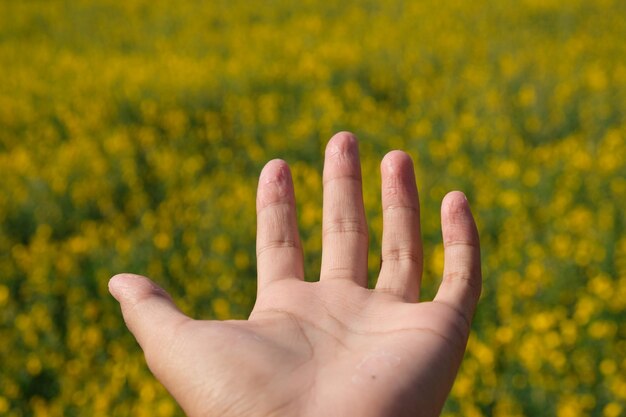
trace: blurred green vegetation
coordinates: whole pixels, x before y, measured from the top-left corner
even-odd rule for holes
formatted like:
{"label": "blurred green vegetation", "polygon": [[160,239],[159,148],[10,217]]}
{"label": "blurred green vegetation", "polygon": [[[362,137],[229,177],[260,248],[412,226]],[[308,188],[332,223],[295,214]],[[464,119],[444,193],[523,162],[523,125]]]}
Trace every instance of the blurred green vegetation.
{"label": "blurred green vegetation", "polygon": [[254,205],[257,176],[266,161],[280,156],[292,165],[309,280],[318,279],[321,246],[321,172],[324,143],[338,130],[352,130],[360,138],[366,203],[371,232],[370,274],[373,281],[378,268],[381,231],[378,164],[385,152],[399,147],[414,156],[420,190],[425,248],[425,295],[434,295],[443,266],[438,210],[442,196],[452,188],[466,191],[478,220],[483,248],[484,292],[465,360],[444,412],[445,416],[619,416],[626,412],[626,241],[624,232],[626,181],[626,7],[625,1],[398,1],[290,2],[125,0],[0,2],[0,414],[8,416],[178,416],[183,414],[149,372],[106,287],[109,276],[126,270],[150,276],[169,290],[185,312],[199,319],[245,318],[253,305],[255,292]]}

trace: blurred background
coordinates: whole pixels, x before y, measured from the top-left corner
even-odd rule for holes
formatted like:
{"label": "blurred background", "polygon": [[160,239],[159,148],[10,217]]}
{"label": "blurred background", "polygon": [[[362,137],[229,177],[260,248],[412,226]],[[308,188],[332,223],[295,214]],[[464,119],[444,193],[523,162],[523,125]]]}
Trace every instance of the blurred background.
{"label": "blurred background", "polygon": [[626,46],[626,2],[618,0],[430,1],[202,1],[125,0],[61,1],[0,1],[0,416],[183,416],[181,411],[148,370],[139,347],[125,327],[118,306],[106,289],[109,276],[124,271],[146,274],[165,287],[189,316],[208,319],[246,318],[255,299],[255,192],[258,174],[266,161],[280,156],[292,166],[309,280],[318,279],[321,249],[321,173],[325,143],[338,130],[351,130],[360,138],[365,198],[371,236],[370,282],[374,283],[380,260],[381,221],[379,161],[388,150],[401,148],[413,156],[420,190],[425,251],[425,300],[433,296],[443,269],[438,207],[447,190],[465,190],[478,220],[483,250],[484,291],[465,359],[443,415],[448,416],[618,416],[626,414]]}

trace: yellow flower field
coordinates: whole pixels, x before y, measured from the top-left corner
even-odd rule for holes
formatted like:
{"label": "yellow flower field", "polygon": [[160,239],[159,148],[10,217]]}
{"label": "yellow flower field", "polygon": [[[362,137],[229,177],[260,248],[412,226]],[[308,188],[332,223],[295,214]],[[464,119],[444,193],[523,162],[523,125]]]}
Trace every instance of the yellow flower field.
{"label": "yellow flower field", "polygon": [[139,347],[125,327],[116,301],[108,294],[107,281],[114,272],[131,271],[149,276],[166,287],[187,314],[206,319],[245,318],[253,305],[255,290],[255,195],[257,176],[266,161],[280,156],[292,165],[309,280],[318,279],[321,250],[321,173],[324,144],[337,130],[351,130],[359,137],[371,238],[370,279],[377,275],[382,227],[377,164],[387,151],[399,148],[410,152],[416,164],[425,244],[425,298],[433,297],[443,266],[438,207],[447,190],[464,189],[479,223],[483,257],[484,290],[465,360],[444,411],[444,416],[592,416],[617,417],[626,414],[626,2],[618,0],[430,1],[213,1],[113,0],[51,1],[2,1],[0,16],[0,416],[182,416],[182,412],[147,369]]}

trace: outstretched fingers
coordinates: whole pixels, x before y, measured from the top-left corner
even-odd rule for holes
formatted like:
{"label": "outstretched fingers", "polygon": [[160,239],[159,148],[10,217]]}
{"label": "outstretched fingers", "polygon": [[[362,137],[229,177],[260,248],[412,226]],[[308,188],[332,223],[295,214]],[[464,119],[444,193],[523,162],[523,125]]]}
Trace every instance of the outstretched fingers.
{"label": "outstretched fingers", "polygon": [[463,193],[456,191],[446,195],[442,203],[441,213],[442,229],[444,249],[444,264],[443,279],[434,301],[444,303],[455,309],[464,316],[469,325],[481,293],[482,281],[480,258],[479,239],[476,225],[471,212],[468,201]]}
{"label": "outstretched fingers", "polygon": [[419,202],[412,160],[406,153],[399,151],[392,151],[386,155],[381,164],[383,220],[382,255],[381,271],[375,289],[390,292],[400,295],[407,301],[412,302],[418,301],[421,276],[422,272],[422,243],[420,233],[420,219]]}
{"label": "outstretched fingers", "polygon": [[349,132],[340,132],[333,136],[326,148],[323,178],[324,182],[323,199],[323,248],[320,280],[337,279],[346,279],[357,283],[362,286],[367,286],[367,268],[368,234],[363,202],[362,189],[362,181],[357,139]]}
{"label": "outstretched fingers", "polygon": [[297,224],[294,189],[291,175],[288,165],[283,160],[272,160],[266,164],[260,175],[257,194],[257,254],[258,284],[259,292],[271,282],[284,279],[296,278],[304,280],[303,257]]}

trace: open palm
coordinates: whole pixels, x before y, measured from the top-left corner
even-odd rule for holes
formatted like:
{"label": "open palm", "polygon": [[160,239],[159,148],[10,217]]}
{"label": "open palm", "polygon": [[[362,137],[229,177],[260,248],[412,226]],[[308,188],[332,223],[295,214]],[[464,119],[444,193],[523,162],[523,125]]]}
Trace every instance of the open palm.
{"label": "open palm", "polygon": [[480,293],[481,281],[478,235],[466,198],[459,192],[448,193],[442,204],[442,227],[445,251],[444,277],[434,301],[418,303],[422,263],[418,197],[411,159],[400,151],[390,152],[381,163],[383,216],[384,226],[381,270],[375,289],[367,289],[367,264],[368,238],[362,198],[360,165],[356,140],[349,132],[336,134],[327,145],[324,173],[323,251],[320,281],[305,283],[301,247],[297,229],[294,192],[288,166],[281,160],[270,161],[261,173],[257,198],[258,231],[257,235],[258,297],[248,321],[199,321],[188,318],[176,308],[168,294],[145,277],[129,274],[113,276],[109,288],[121,305],[126,323],[143,348],[149,367],[190,416],[437,416],[450,389],[464,353],[471,320]]}

